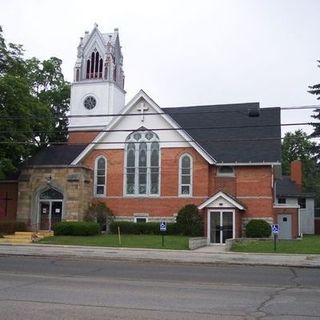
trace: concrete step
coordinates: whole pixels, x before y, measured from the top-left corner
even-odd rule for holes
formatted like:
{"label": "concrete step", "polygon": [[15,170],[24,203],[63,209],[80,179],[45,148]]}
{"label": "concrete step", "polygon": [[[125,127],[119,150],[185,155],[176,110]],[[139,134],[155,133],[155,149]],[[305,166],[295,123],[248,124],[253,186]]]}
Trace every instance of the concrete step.
{"label": "concrete step", "polygon": [[48,237],[53,236],[53,231],[38,231],[37,233],[33,232],[17,232],[16,231],[14,235],[4,235],[4,237],[0,239],[0,243],[4,243],[8,244],[13,243],[31,243],[38,240],[45,238],[43,237]]}
{"label": "concrete step", "polygon": [[0,238],[0,245],[1,243],[6,244],[17,244],[32,243],[32,240],[30,239],[12,239],[4,238]]}
{"label": "concrete step", "polygon": [[13,235],[4,235],[4,238],[9,239],[27,239],[31,240],[32,238],[32,234],[28,235],[17,235],[19,236]]}

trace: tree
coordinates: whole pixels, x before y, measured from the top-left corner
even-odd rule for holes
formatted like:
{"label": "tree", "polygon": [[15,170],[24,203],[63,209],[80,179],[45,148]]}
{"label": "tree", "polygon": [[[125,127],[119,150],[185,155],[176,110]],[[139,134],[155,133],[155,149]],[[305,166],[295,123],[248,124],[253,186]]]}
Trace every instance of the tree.
{"label": "tree", "polygon": [[35,58],[26,60],[27,72],[28,72],[27,77],[28,78],[32,94],[34,96],[50,110],[52,121],[50,131],[42,132],[39,135],[39,146],[45,146],[51,142],[62,142],[66,141],[67,135],[67,130],[68,122],[67,113],[69,109],[70,97],[70,84],[64,80],[64,77],[61,70],[62,60],[53,57],[42,62]]}
{"label": "tree", "polygon": [[314,155],[314,151],[315,143],[311,141],[307,134],[301,130],[297,130],[292,133],[290,132],[286,133],[282,143],[282,168],[283,174],[288,175],[290,174],[290,163],[294,160],[301,160],[302,165],[303,183],[303,187],[304,191],[316,191],[320,174]]}
{"label": "tree", "polygon": [[286,175],[290,174],[290,163],[294,160],[301,160],[304,169],[307,171],[310,166],[314,165],[313,154],[313,150],[315,143],[311,141],[306,133],[301,130],[297,130],[292,133],[290,132],[286,133],[283,140],[282,145],[282,172]]}
{"label": "tree", "polygon": [[34,154],[40,148],[46,146],[53,142],[61,142],[66,141],[67,131],[67,119],[66,115],[69,105],[69,91],[70,87],[69,83],[65,81],[61,69],[61,60],[54,58],[41,62],[35,58],[29,59],[24,59],[22,46],[10,43],[7,45],[2,33],[2,29],[0,26],[0,141],[0,178],[2,178],[8,173],[16,170],[23,161]]}
{"label": "tree", "polygon": [[[317,99],[320,100],[320,83],[309,87],[310,90],[308,92],[317,96]],[[320,123],[313,123],[312,125],[314,129],[313,133],[309,136],[312,138],[319,138],[320,136]],[[319,145],[315,145],[313,149],[313,151],[315,154],[318,161],[320,160],[320,147]],[[320,108],[318,108],[314,110],[315,115],[314,113],[312,116],[314,119],[320,120]],[[320,60],[317,61],[320,63]],[[320,64],[317,66],[320,67]]]}

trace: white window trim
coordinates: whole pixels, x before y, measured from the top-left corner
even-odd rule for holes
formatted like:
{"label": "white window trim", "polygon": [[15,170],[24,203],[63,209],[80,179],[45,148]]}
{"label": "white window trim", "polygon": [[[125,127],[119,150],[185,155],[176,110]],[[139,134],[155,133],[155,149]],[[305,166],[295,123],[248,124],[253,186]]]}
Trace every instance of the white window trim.
{"label": "white window trim", "polygon": [[[152,140],[142,140],[137,143],[135,142],[136,146],[140,146],[140,143],[145,142],[147,146],[147,153],[146,180],[147,178],[146,187],[146,193],[142,194],[138,193],[139,187],[139,148],[135,148],[135,189],[136,193],[132,194],[127,193],[127,150],[128,152],[127,145],[124,152],[125,160],[124,158],[123,192],[124,196],[129,197],[149,197],[147,198],[159,197],[161,192],[160,190],[161,184],[161,153],[160,142],[158,137],[154,132],[150,130],[145,130],[152,132],[157,138],[156,140],[150,139]],[[158,170],[159,168],[158,179],[158,193],[150,193],[151,183],[151,146],[152,142],[157,142],[159,146],[158,157],[159,163]],[[130,133],[129,137],[133,133]]]}
{"label": "white window trim", "polygon": [[[94,188],[93,193],[95,197],[100,197],[98,198],[105,197],[106,197],[107,181],[107,159],[103,156],[99,156],[95,159],[94,174]],[[102,194],[97,194],[97,185],[98,187],[97,180],[97,168],[99,159],[101,159],[101,158],[105,160],[105,184],[103,185],[98,185],[100,186],[104,186],[104,193]]]}
{"label": "white window trim", "polygon": [[134,223],[137,223],[137,219],[145,219],[146,220],[145,223],[148,223],[149,222],[149,218],[146,216],[135,216],[134,219]]}
{"label": "white window trim", "polygon": [[[179,170],[178,174],[179,176],[178,193],[179,197],[192,197],[193,193],[193,159],[191,155],[187,153],[185,153],[181,155],[179,159]],[[190,184],[182,184],[182,160],[185,156],[189,157],[190,161]],[[189,186],[189,194],[184,194],[180,191],[182,191],[182,187],[183,185],[185,186]]]}
{"label": "white window trim", "polygon": [[[215,174],[219,177],[235,177],[235,170],[234,166],[218,166],[217,169],[217,173]],[[224,173],[220,172],[220,169],[223,167],[231,167],[233,170],[231,174],[231,172],[229,173]]]}

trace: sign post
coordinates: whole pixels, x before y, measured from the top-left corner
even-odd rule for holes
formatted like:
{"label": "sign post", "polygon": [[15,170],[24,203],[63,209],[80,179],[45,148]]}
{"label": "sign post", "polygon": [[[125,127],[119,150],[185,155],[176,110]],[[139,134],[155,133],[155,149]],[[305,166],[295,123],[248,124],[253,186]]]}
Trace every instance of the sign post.
{"label": "sign post", "polygon": [[167,230],[167,226],[165,221],[160,221],[160,231],[162,235],[162,247],[164,247],[164,234]]}
{"label": "sign post", "polygon": [[276,247],[277,237],[279,233],[279,225],[277,224],[272,224],[272,231],[274,238],[274,251],[276,251]]}

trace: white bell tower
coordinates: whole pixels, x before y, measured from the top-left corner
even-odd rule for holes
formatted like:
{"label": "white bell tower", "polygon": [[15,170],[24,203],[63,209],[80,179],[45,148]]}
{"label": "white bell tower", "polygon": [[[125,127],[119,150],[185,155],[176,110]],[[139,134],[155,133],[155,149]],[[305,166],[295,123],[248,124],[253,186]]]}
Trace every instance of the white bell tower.
{"label": "white bell tower", "polygon": [[85,32],[84,37],[81,37],[77,52],[77,58],[74,70],[74,80],[71,87],[70,116],[69,121],[69,135],[90,132],[98,131],[110,122],[113,114],[117,114],[121,111],[125,104],[124,77],[123,68],[123,58],[120,45],[118,29],[114,29],[113,33],[102,34],[99,30],[96,23],[91,33]]}

